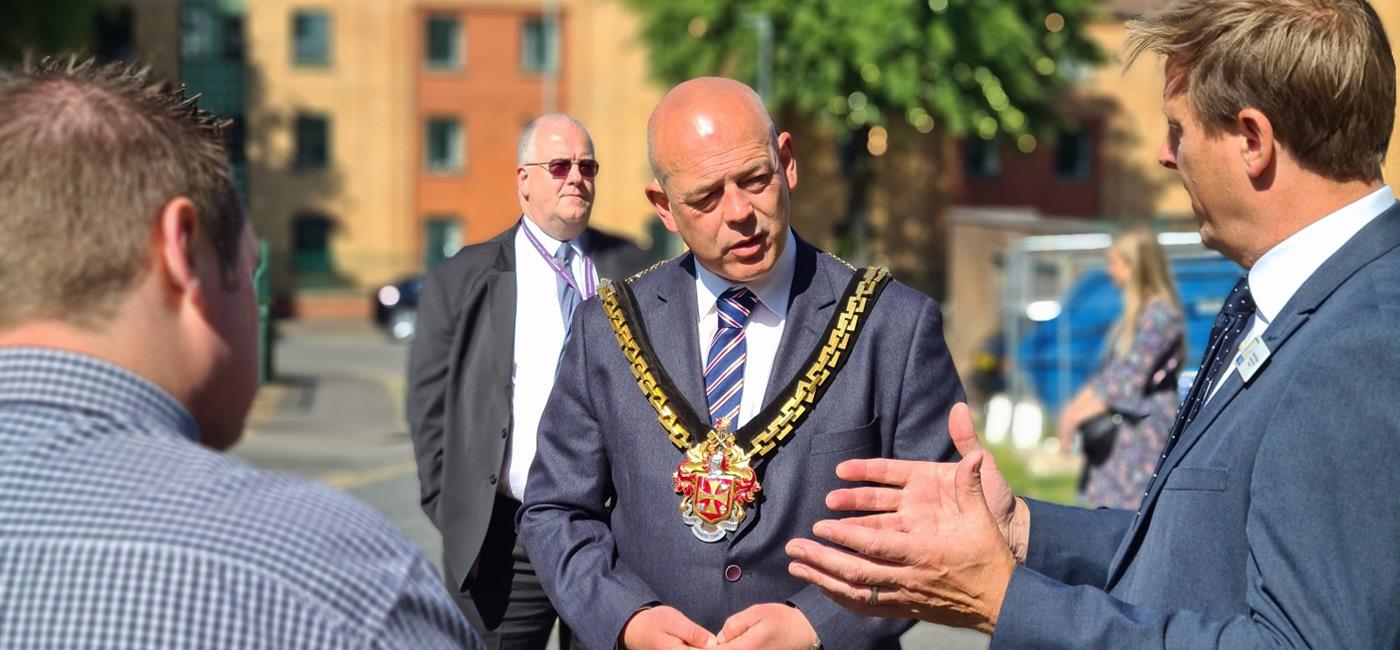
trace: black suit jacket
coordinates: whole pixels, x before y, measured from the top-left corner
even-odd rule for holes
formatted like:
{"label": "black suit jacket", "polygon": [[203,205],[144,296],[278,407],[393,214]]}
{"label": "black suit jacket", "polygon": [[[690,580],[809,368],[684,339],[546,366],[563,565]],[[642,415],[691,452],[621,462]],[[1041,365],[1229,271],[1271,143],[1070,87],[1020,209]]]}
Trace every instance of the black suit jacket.
{"label": "black suit jacket", "polygon": [[[429,270],[418,306],[418,332],[411,349],[408,372],[407,414],[417,461],[423,510],[442,534],[447,582],[456,595],[469,589],[488,628],[498,626],[508,595],[509,571],[487,571],[470,585],[466,583],[471,568],[480,556],[483,567],[509,567],[515,536],[509,512],[503,524],[492,525],[492,512],[508,436],[512,428],[512,375],[516,305],[515,240],[518,224],[490,240],[467,247]],[[649,259],[646,253],[631,242],[590,228],[582,242],[601,277],[621,279],[643,267]]]}

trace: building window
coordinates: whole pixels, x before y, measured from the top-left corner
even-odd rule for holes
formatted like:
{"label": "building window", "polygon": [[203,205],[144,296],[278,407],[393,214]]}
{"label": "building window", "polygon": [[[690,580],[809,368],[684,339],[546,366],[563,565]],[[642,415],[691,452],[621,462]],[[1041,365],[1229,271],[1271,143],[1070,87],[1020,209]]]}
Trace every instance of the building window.
{"label": "building window", "polygon": [[444,173],[460,171],[463,167],[463,135],[459,120],[452,117],[432,117],[427,120],[425,132],[425,166],[430,172]]}
{"label": "building window", "polygon": [[556,72],[558,63],[557,38],[557,22],[541,17],[533,17],[525,20],[522,25],[521,44],[522,42],[521,67],[524,72],[537,74],[546,73],[551,74]]}
{"label": "building window", "polygon": [[301,286],[321,286],[333,284],[334,266],[330,242],[334,227],[334,221],[325,215],[316,213],[304,213],[296,215],[292,223],[292,244],[291,267]]}
{"label": "building window", "polygon": [[1001,155],[1000,148],[996,142],[974,138],[969,138],[963,142],[963,164],[964,174],[967,178],[980,179],[992,179],[998,177],[1001,172]]}
{"label": "building window", "polygon": [[243,61],[245,50],[245,44],[243,31],[244,27],[244,20],[242,15],[224,15],[222,19],[222,35],[221,56],[225,62],[237,63]]}
{"label": "building window", "polygon": [[292,20],[292,41],[293,63],[297,65],[316,66],[329,65],[331,60],[331,17],[327,12],[320,10],[301,10],[293,13]]}
{"label": "building window", "polygon": [[184,8],[180,15],[181,33],[180,43],[182,63],[205,60],[214,53],[216,30],[215,17],[208,7],[190,6]]}
{"label": "building window", "polygon": [[1062,131],[1057,140],[1055,152],[1055,173],[1058,178],[1078,180],[1088,178],[1091,172],[1092,154],[1092,136],[1086,128],[1072,131]]}
{"label": "building window", "polygon": [[434,16],[427,19],[425,33],[425,52],[426,66],[432,69],[449,70],[459,69],[462,65],[463,39],[459,20],[453,17],[443,16]]}
{"label": "building window", "polygon": [[424,244],[425,265],[430,266],[453,255],[461,248],[463,243],[461,222],[455,215],[435,215],[425,219]]}
{"label": "building window", "polygon": [[330,157],[330,122],[328,117],[320,115],[298,114],[295,120],[295,139],[294,168],[301,170],[317,170],[326,168]]}

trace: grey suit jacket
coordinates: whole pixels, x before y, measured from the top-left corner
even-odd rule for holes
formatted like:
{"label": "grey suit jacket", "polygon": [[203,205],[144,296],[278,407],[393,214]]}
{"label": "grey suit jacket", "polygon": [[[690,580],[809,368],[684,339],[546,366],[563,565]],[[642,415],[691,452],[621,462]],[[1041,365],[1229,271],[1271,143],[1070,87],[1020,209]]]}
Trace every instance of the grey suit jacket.
{"label": "grey suit jacket", "polygon": [[[809,419],[775,452],[756,464],[763,492],[739,530],[713,545],[697,540],[681,519],[671,477],[683,455],[671,444],[633,378],[598,300],[589,300],[577,313],[559,377],[587,377],[587,381],[559,381],[546,409],[520,521],[521,536],[554,605],[587,648],[612,648],[629,616],[649,602],[674,606],[709,631],[718,633],[727,617],[757,603],[788,602],[800,608],[829,648],[898,648],[898,637],[911,623],[865,618],[836,606],[816,589],[789,576],[783,545],[794,536],[809,536],[812,523],[835,515],[823,506],[826,493],[839,485],[833,467],[845,459],[879,456],[918,459],[949,459],[954,453],[946,428],[947,410],[964,396],[942,336],[941,313],[935,301],[899,283],[888,285],[847,363]],[[660,360],[690,405],[706,409],[698,339],[694,259],[688,254],[644,274],[632,286],[644,324]],[[766,397],[769,401],[797,372],[827,324],[853,270],[798,239],[792,298]],[[741,572],[736,581],[725,578],[730,565]]]}
{"label": "grey suit jacket", "polygon": [[1262,335],[1272,355],[1247,384],[1234,371],[1172,448],[1137,515],[1121,511],[1089,511],[1033,503],[1028,559],[1013,575],[993,641],[994,647],[1253,648],[1398,648],[1400,640],[1400,207],[1393,207],[1360,232],[1310,276]]}
{"label": "grey suit jacket", "polygon": [[[508,584],[466,585],[469,570],[481,555],[490,553],[493,562],[508,562],[516,540],[511,526],[489,526],[506,444],[512,422],[512,377],[516,296],[514,241],[518,225],[485,242],[469,246],[430,269],[419,301],[418,332],[410,353],[406,407],[420,478],[422,509],[442,534],[446,578],[455,594],[470,588],[487,627],[494,628],[499,622],[509,590]],[[628,241],[591,229],[582,241],[601,277],[621,278],[642,268],[647,254]],[[499,572],[505,581],[510,572]]]}

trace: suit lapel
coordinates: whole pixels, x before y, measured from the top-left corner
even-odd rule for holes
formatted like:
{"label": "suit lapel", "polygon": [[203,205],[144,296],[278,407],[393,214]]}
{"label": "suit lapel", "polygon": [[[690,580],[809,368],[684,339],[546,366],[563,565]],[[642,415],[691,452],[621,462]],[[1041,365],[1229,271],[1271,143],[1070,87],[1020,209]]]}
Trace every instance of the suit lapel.
{"label": "suit lapel", "polygon": [[[1387,210],[1360,231],[1310,276],[1281,310],[1262,336],[1271,358],[1276,356],[1334,291],[1365,265],[1400,245],[1400,203]],[[1111,589],[1122,576],[1146,529],[1158,499],[1170,473],[1238,395],[1249,389],[1231,367],[1227,380],[1184,432],[1158,471],[1158,479],[1154,481],[1125,540],[1111,566],[1105,589]],[[1259,372],[1267,372],[1267,363]]]}
{"label": "suit lapel", "polygon": [[653,272],[660,275],[654,295],[637,295],[639,311],[643,314],[647,335],[662,366],[682,395],[677,397],[686,401],[704,421],[708,421],[698,338],[698,319],[693,256],[688,254],[681,262],[662,266]]}
{"label": "suit lapel", "polygon": [[503,378],[507,387],[513,382],[514,346],[517,289],[516,276],[516,261],[514,241],[517,225],[496,238],[501,248],[490,272],[490,276],[485,279],[491,314],[493,330],[500,337],[494,349],[496,375]]}
{"label": "suit lapel", "polygon": [[817,344],[831,316],[836,300],[835,289],[829,274],[819,270],[818,250],[795,236],[790,243],[796,245],[795,269],[784,329],[765,390],[763,404],[767,405],[801,369],[801,365]]}

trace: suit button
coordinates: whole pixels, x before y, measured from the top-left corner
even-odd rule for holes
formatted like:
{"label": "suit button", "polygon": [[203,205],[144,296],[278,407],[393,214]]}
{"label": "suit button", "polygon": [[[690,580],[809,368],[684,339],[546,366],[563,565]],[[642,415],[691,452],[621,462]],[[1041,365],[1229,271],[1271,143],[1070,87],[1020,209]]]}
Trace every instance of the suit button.
{"label": "suit button", "polygon": [[508,432],[509,430],[507,426],[506,428],[502,428],[501,433],[502,434],[500,434],[503,439],[507,437],[508,437]]}
{"label": "suit button", "polygon": [[492,485],[496,485],[498,481],[498,479],[497,475],[492,474],[489,478],[489,483]]}
{"label": "suit button", "polygon": [[740,580],[742,576],[742,569],[737,565],[728,565],[724,570],[724,578],[730,582],[736,582]]}

